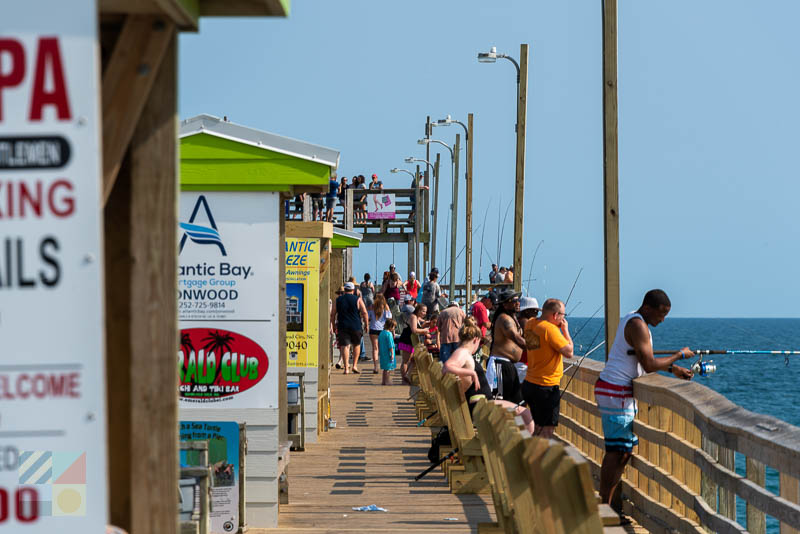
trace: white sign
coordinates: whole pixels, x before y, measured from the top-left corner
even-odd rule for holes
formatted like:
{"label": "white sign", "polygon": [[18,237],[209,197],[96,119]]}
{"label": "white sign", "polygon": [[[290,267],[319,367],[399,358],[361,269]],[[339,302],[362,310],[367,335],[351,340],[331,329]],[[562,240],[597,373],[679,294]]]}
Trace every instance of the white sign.
{"label": "white sign", "polygon": [[103,285],[103,258],[101,245],[99,72],[97,34],[97,6],[95,0],[29,0],[4,7],[0,35],[0,265],[0,338],[4,344],[0,357],[0,531],[18,533],[100,533],[106,528],[107,509]]}
{"label": "white sign", "polygon": [[255,408],[277,407],[278,329],[279,208],[278,194],[269,192],[183,192],[180,197],[178,302],[182,341],[178,353],[181,382],[180,389],[180,407]]}
{"label": "white sign", "polygon": [[395,219],[396,215],[396,211],[395,194],[380,193],[375,194],[369,194],[367,197],[367,219]]}

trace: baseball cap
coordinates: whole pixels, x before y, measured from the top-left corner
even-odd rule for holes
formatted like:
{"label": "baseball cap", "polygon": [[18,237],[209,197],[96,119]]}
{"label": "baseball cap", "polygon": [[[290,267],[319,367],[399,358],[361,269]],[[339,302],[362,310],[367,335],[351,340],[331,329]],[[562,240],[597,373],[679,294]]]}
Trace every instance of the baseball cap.
{"label": "baseball cap", "polygon": [[413,300],[413,298],[410,294],[406,293],[404,299],[407,303],[408,302]]}
{"label": "baseball cap", "polygon": [[353,283],[348,281],[344,285],[345,289],[349,290],[353,290],[355,287]]}
{"label": "baseball cap", "polygon": [[459,306],[461,305],[456,301],[454,299],[452,302],[451,300],[448,306],[448,307]]}
{"label": "baseball cap", "polygon": [[439,269],[437,267],[433,267],[431,270],[431,273],[435,273],[437,274],[439,273]]}
{"label": "baseball cap", "polygon": [[376,178],[378,177],[377,174],[372,174],[372,178]]}
{"label": "baseball cap", "polygon": [[529,309],[535,309],[540,310],[539,304],[536,298],[532,297],[522,297],[519,299],[520,305],[520,312]]}
{"label": "baseball cap", "polygon": [[392,270],[396,268],[394,264],[390,264],[389,268],[391,269],[389,270]]}
{"label": "baseball cap", "polygon": [[485,294],[483,298],[487,298],[488,299],[495,305],[497,304],[497,297],[495,293],[493,292],[487,292],[489,293]]}
{"label": "baseball cap", "polygon": [[409,274],[409,278],[411,279],[415,279],[415,272],[411,271]]}

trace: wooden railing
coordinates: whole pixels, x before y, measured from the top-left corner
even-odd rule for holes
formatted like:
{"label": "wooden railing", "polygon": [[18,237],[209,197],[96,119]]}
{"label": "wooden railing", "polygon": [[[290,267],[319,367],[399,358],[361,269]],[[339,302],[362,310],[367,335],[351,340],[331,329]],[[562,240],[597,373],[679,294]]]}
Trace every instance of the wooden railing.
{"label": "wooden railing", "polygon": [[[780,534],[797,533],[800,528],[800,429],[773,417],[753,413],[734,404],[723,396],[695,382],[688,382],[652,373],[634,381],[634,394],[639,407],[633,429],[641,441],[621,481],[627,513],[651,531],[708,532],[766,532],[766,514],[780,522]],[[585,360],[563,396],[558,436],[580,449],[593,465],[597,477],[604,450],[602,425],[592,389],[603,363]],[[778,473],[780,493],[776,495],[765,488],[767,466]],[[736,522],[736,495],[746,503],[746,528]],[[745,457],[746,475],[737,474],[734,460],[737,454]]]}

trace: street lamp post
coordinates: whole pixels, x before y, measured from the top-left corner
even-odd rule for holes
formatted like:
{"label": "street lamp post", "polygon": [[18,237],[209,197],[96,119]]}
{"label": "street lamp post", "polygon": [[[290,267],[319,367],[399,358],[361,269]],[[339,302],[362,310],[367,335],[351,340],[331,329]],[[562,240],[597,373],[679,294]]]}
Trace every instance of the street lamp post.
{"label": "street lamp post", "polygon": [[[436,250],[438,219],[439,172],[438,166],[434,168],[434,184],[435,188],[433,204],[433,209],[431,213],[432,217],[432,234],[431,238],[432,244],[432,265],[433,267],[437,260]],[[451,183],[455,178],[453,167],[455,159],[453,148],[442,141],[428,138],[418,139],[417,143],[421,145],[426,145],[429,147],[431,143],[437,143],[447,148],[451,156]]]}
{"label": "street lamp post", "polygon": [[[414,183],[415,189],[415,201],[414,205],[415,221],[415,237],[416,241],[415,250],[415,257],[418,253],[417,247],[419,246],[423,209],[422,211],[423,204],[421,203],[419,178],[416,178]],[[433,169],[435,167],[430,162],[424,159],[410,157],[406,157],[404,161],[407,163],[412,163],[416,162],[423,163],[427,165],[425,172],[427,173],[429,168]],[[418,261],[415,271],[420,272],[420,266]],[[428,185],[424,187],[428,190]]]}
{"label": "street lamp post", "polygon": [[[468,116],[469,127],[460,121],[452,119],[450,115],[433,123],[434,126],[448,126],[452,124],[457,124],[464,128],[467,145],[467,152],[466,156],[467,164],[465,179],[467,191],[466,220],[465,275],[466,297],[465,305],[469,306],[471,298],[472,283],[471,262],[472,221],[471,212],[472,184],[472,142],[471,129],[473,116],[471,112]],[[456,176],[454,188],[454,194],[457,199],[458,152],[456,152]],[[453,215],[453,226],[456,228],[457,217]],[[453,246],[455,249],[455,238],[453,238]],[[459,144],[458,140],[456,144],[458,149]],[[452,234],[455,236],[455,229]],[[455,261],[453,257],[453,266]],[[455,206],[457,209],[457,202]]]}
{"label": "street lamp post", "polygon": [[517,72],[517,113],[515,129],[516,133],[516,171],[515,204],[514,251],[514,291],[520,291],[522,286],[523,220],[524,209],[525,143],[527,96],[528,60],[529,44],[520,44],[520,60],[519,64],[513,57],[503,54],[498,54],[494,46],[488,53],[478,53],[478,61],[482,63],[495,63],[498,58],[507,59],[513,63]]}

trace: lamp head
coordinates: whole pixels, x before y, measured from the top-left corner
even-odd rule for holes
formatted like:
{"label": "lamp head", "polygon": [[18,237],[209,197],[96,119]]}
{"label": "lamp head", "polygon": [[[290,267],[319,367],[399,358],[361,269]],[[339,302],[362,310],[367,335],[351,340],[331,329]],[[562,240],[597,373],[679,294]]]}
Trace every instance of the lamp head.
{"label": "lamp head", "polygon": [[484,63],[495,63],[498,56],[496,51],[496,47],[491,47],[490,52],[484,52],[478,53],[477,57],[479,62]]}
{"label": "lamp head", "polygon": [[435,124],[439,126],[449,126],[453,121],[451,117],[451,115],[447,115],[445,119],[440,119],[433,124]]}
{"label": "lamp head", "polygon": [[412,163],[416,160],[412,157],[408,157],[403,160],[407,163]]}
{"label": "lamp head", "polygon": [[396,173],[400,172],[400,169],[398,168],[394,168],[390,169],[391,174],[392,173]]}
{"label": "lamp head", "polygon": [[417,140],[417,144],[421,145],[425,145],[429,143],[431,141],[428,139],[423,138]]}

